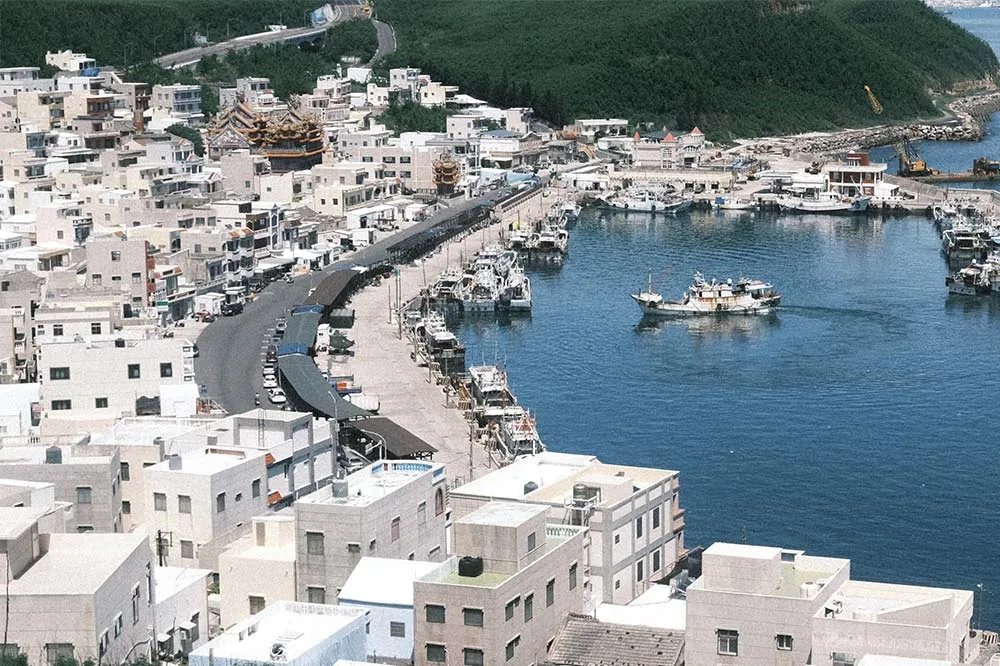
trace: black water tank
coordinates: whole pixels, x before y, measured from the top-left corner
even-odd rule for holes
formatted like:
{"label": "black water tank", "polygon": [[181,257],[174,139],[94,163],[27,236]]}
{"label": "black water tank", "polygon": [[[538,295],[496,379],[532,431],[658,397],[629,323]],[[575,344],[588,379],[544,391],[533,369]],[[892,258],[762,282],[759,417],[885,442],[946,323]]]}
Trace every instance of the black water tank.
{"label": "black water tank", "polygon": [[480,557],[465,556],[459,559],[458,570],[459,576],[466,577],[479,577],[483,572],[483,559]]}

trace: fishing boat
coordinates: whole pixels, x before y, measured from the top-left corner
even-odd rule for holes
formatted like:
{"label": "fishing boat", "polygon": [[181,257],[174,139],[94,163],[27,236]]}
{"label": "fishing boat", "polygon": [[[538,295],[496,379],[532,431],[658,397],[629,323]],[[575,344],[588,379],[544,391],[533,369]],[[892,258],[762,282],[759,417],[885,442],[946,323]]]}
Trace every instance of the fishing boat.
{"label": "fishing boat", "polygon": [[750,199],[723,197],[720,196],[713,200],[712,207],[717,210],[740,211],[748,211],[758,209],[758,203]]}
{"label": "fishing boat", "polygon": [[657,193],[647,189],[641,189],[612,195],[603,199],[604,204],[616,210],[632,212],[676,214],[687,210],[693,205],[693,200],[686,198]]}
{"label": "fishing boat", "polygon": [[501,440],[511,459],[516,459],[522,456],[531,455],[544,452],[546,449],[540,438],[535,421],[528,412],[524,412],[516,417],[506,419],[500,424]]}
{"label": "fishing boat", "polygon": [[659,316],[738,315],[768,314],[776,308],[781,298],[775,291],[773,285],[759,280],[740,278],[735,284],[731,278],[727,282],[706,281],[700,273],[695,273],[693,283],[680,301],[664,301],[661,295],[652,290],[651,274],[646,292],[630,295],[639,306],[644,315]]}
{"label": "fishing boat", "polygon": [[471,281],[467,281],[468,289],[463,293],[462,306],[463,310],[468,313],[495,313],[499,295],[499,285],[497,275],[492,268],[480,268],[472,277]]}
{"label": "fishing boat", "polygon": [[564,224],[575,222],[578,218],[582,209],[580,205],[574,201],[568,201],[563,203],[559,206],[560,214],[560,218],[563,220]]}
{"label": "fishing boat", "polygon": [[852,197],[832,191],[823,191],[807,194],[795,193],[779,196],[775,200],[783,210],[791,212],[810,213],[841,214],[861,213],[868,210],[870,202],[870,196]]}
{"label": "fishing boat", "polygon": [[457,375],[465,372],[465,347],[453,332],[448,330],[444,316],[438,312],[431,312],[418,320],[414,326],[414,335],[417,342],[423,344],[423,351],[427,358],[437,363],[442,374],[447,375]]}
{"label": "fishing boat", "polygon": [[519,264],[514,264],[507,273],[502,282],[500,297],[500,304],[511,311],[530,312],[532,303],[530,279]]}
{"label": "fishing boat", "polygon": [[993,291],[990,273],[983,264],[973,263],[953,274],[946,277],[945,282],[950,294],[975,296],[982,295],[990,295]]}

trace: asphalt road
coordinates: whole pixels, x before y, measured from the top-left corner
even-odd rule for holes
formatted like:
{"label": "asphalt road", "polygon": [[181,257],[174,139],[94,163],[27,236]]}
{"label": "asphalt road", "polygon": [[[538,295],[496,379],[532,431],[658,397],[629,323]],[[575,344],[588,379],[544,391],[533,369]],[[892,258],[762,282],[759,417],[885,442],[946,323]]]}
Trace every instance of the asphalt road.
{"label": "asphalt road", "polygon": [[369,62],[369,66],[380,58],[390,55],[396,50],[396,40],[394,31],[390,25],[377,20],[372,20],[376,28],[378,46],[375,54]]}
{"label": "asphalt road", "polygon": [[163,68],[174,69],[195,64],[205,57],[224,54],[230,51],[261,45],[287,41],[322,34],[337,22],[349,20],[362,15],[359,0],[332,0],[335,16],[332,21],[321,26],[310,26],[265,33],[245,38],[240,37],[203,47],[198,47],[164,55],[154,59],[155,63]]}
{"label": "asphalt road", "polygon": [[[334,269],[365,264],[380,253],[380,247],[399,239],[398,233],[372,246],[358,251],[320,271],[296,277],[291,285],[282,280],[271,283],[248,304],[240,315],[219,318],[204,329],[198,338],[199,356],[195,365],[196,381],[207,389],[207,394],[230,413],[240,413],[254,408],[253,397],[255,392],[260,394],[262,407],[270,405],[262,388],[262,367],[267,345],[271,343],[276,318],[287,315],[291,308],[304,302],[310,290],[318,285]],[[496,200],[498,193],[493,192],[487,196],[453,203],[429,219],[436,222],[486,201]],[[355,331],[357,343],[363,344],[363,332]]]}

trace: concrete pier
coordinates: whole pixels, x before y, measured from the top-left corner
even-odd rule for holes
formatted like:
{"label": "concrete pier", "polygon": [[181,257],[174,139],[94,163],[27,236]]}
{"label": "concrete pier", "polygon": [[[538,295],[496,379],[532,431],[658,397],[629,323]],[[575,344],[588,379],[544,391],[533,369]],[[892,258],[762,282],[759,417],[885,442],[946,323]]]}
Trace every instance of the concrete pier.
{"label": "concrete pier", "polygon": [[[470,440],[471,428],[463,412],[455,407],[455,396],[448,396],[426,367],[419,367],[411,357],[412,348],[405,333],[400,337],[401,326],[394,311],[397,299],[395,278],[390,278],[378,286],[371,286],[356,294],[349,306],[355,310],[355,355],[342,362],[335,362],[323,354],[317,355],[317,363],[325,370],[329,362],[331,375],[353,375],[366,394],[378,395],[381,404],[380,412],[438,449],[435,460],[446,464],[451,485],[477,477],[489,467],[489,460],[481,444]],[[560,200],[558,190],[540,190],[537,194],[499,214],[498,221],[485,229],[460,236],[417,263],[399,267],[399,302],[404,303],[417,296],[423,287],[434,283],[441,272],[449,265],[457,266],[486,244],[499,240],[512,222],[530,223],[545,216],[553,203]]]}

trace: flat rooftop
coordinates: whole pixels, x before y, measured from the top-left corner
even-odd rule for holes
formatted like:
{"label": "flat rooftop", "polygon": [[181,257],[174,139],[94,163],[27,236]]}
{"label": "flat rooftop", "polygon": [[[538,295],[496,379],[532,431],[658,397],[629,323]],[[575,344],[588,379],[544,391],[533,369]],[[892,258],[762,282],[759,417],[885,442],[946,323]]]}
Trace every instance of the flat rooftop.
{"label": "flat rooftop", "polygon": [[10,582],[10,595],[81,595],[94,594],[118,570],[137,548],[148,547],[148,537],[145,532],[139,531],[127,534],[89,533],[50,534],[49,551],[43,555],[17,579]]}
{"label": "flat rooftop", "polygon": [[9,540],[17,538],[28,530],[48,513],[49,509],[45,507],[0,507],[0,540]]}
{"label": "flat rooftop", "polygon": [[[509,465],[479,478],[454,490],[454,494],[503,499],[531,500],[540,502],[561,504],[567,499],[572,498],[574,485],[581,483],[586,484],[620,483],[623,477],[632,479],[632,486],[641,489],[678,475],[678,471],[607,464],[600,462],[595,456],[546,452],[541,454],[522,458]],[[525,493],[533,483],[536,488]]]}
{"label": "flat rooftop", "polygon": [[[11,464],[44,464],[46,460],[46,452],[47,446],[10,446],[0,448],[0,465]],[[108,465],[113,456],[95,450],[89,455],[75,455],[71,445],[60,446],[62,453],[62,465],[77,465],[81,464]],[[77,454],[84,453],[80,450],[86,447],[77,447]]]}
{"label": "flat rooftop", "polygon": [[128,417],[117,421],[108,430],[91,433],[91,442],[97,444],[132,445],[153,444],[155,439],[160,437],[167,443],[174,439],[200,427],[209,425],[219,419],[201,418],[134,417]]}
{"label": "flat rooftop", "polygon": [[702,576],[692,584],[691,589],[793,598],[814,598],[836,576],[844,570],[849,570],[850,561],[846,559],[810,556],[799,551],[773,547],[717,542],[704,551]]}
{"label": "flat rooftop", "polygon": [[973,595],[972,591],[850,580],[840,587],[815,617],[837,620],[856,621],[940,628],[948,626],[966,604],[971,609]]}
{"label": "flat rooftop", "polygon": [[225,449],[214,447],[185,453],[176,457],[180,459],[180,466],[174,470],[170,466],[171,462],[169,458],[146,469],[153,471],[199,475],[212,475],[238,466],[258,458],[263,458],[263,453],[257,451],[240,448]]}
{"label": "flat rooftop", "polygon": [[357,564],[338,595],[339,603],[352,602],[400,606],[413,606],[413,581],[440,567],[441,563],[386,558],[364,557]]}
{"label": "flat rooftop", "polygon": [[160,603],[193,585],[200,585],[204,593],[207,587],[207,577],[212,574],[212,570],[177,567],[154,567],[153,571],[156,602]]}
{"label": "flat rooftop", "polygon": [[542,506],[512,502],[489,502],[469,513],[457,521],[465,524],[492,525],[508,527],[517,527],[539,515],[544,515],[548,513],[548,509]]}
{"label": "flat rooftop", "polygon": [[417,479],[428,474],[441,479],[445,479],[445,466],[439,463],[416,461],[378,461],[346,477],[347,487],[347,497],[335,497],[332,492],[337,481],[297,500],[297,504],[316,504],[354,506],[366,506],[389,495]]}
{"label": "flat rooftop", "polygon": [[604,623],[642,626],[673,630],[683,632],[686,627],[686,600],[678,597],[674,597],[670,585],[652,584],[648,590],[626,605],[604,603],[596,607],[596,619]]}
{"label": "flat rooftop", "polygon": [[284,647],[285,661],[291,662],[346,630],[354,623],[363,636],[365,609],[327,605],[279,601],[268,606],[261,612],[237,624],[191,653],[191,657],[200,657],[201,664],[211,656],[216,659],[222,659],[228,662],[267,663],[275,661],[270,657],[272,646],[280,642]]}

